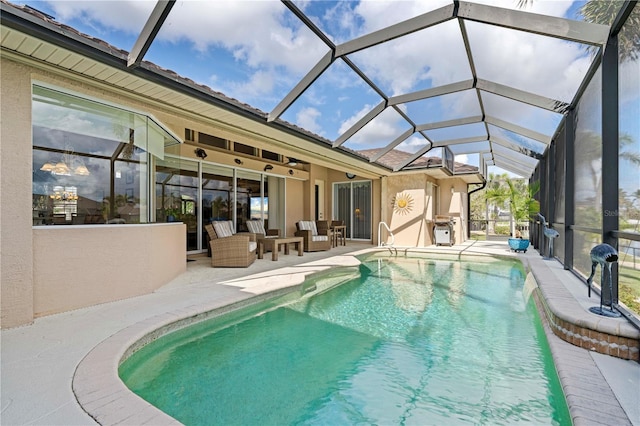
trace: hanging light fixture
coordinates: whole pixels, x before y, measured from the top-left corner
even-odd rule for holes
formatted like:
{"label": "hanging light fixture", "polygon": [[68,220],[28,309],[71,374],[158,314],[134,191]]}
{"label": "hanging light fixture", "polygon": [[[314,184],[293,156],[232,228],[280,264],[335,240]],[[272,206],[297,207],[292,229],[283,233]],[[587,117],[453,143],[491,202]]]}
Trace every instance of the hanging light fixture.
{"label": "hanging light fixture", "polygon": [[40,168],[40,170],[48,172],[52,172],[54,170],[55,166],[52,162],[48,161]]}
{"label": "hanging light fixture", "polygon": [[82,160],[77,159],[71,146],[67,146],[61,159],[56,163],[48,161],[39,169],[41,170],[55,175],[68,176],[72,175],[86,176],[90,175],[90,172]]}
{"label": "hanging light fixture", "polygon": [[88,169],[84,164],[85,163],[82,163],[74,169],[74,174],[82,176],[86,176],[90,175],[90,173]]}
{"label": "hanging light fixture", "polygon": [[59,161],[55,166],[51,173],[57,175],[62,175],[67,176],[71,175],[71,171],[70,169],[64,161]]}

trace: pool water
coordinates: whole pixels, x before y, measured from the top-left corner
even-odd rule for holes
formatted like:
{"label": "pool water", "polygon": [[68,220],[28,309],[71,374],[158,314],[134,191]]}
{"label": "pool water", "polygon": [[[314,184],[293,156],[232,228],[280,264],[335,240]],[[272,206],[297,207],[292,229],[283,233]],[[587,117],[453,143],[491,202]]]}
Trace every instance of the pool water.
{"label": "pool water", "polygon": [[170,334],[142,348],[120,366],[120,376],[131,390],[186,425],[287,425],[291,424],[330,425],[374,424],[384,425],[523,424],[572,424],[535,305],[524,300],[524,274],[519,261],[450,261],[395,257],[366,259],[360,267],[361,277],[317,294],[240,321],[211,320]]}

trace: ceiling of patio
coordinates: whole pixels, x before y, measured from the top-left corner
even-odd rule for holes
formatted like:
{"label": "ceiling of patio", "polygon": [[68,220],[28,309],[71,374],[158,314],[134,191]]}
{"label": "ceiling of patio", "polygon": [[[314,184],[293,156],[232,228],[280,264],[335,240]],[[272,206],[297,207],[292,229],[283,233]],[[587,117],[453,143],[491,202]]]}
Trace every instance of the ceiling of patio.
{"label": "ceiling of patio", "polygon": [[578,9],[585,2],[529,0],[465,2],[461,1],[286,1],[145,2],[124,0],[117,2],[18,2],[55,16],[55,21],[124,51],[127,68],[159,73],[170,70],[198,85],[203,85],[224,96],[236,109],[259,110],[264,125],[287,122],[322,144],[395,172],[427,168],[429,158],[442,156],[441,149],[448,146],[459,163],[494,166],[528,178],[547,149],[566,112],[571,108],[599,61],[610,27],[582,21]]}

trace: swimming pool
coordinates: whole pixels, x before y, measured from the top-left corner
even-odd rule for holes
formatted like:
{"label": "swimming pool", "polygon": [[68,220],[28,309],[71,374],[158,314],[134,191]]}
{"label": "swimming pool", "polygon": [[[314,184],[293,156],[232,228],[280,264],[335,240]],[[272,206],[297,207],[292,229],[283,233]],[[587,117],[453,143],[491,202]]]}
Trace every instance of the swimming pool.
{"label": "swimming pool", "polygon": [[572,424],[535,306],[523,299],[524,272],[520,263],[512,260],[454,261],[396,257],[363,258],[359,277],[329,289],[323,289],[281,306],[253,306],[245,312],[196,324],[156,340],[133,354],[120,367],[120,376],[131,390],[184,424],[265,425],[308,424]]}

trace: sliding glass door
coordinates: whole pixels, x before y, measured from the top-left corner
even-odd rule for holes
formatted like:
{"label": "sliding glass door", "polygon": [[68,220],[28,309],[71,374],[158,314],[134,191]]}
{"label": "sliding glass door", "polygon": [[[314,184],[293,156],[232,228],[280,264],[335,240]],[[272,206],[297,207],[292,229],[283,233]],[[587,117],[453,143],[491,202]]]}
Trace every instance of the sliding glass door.
{"label": "sliding glass door", "polygon": [[251,219],[262,219],[265,223],[265,229],[285,229],[285,203],[284,178],[202,162],[168,157],[163,160],[158,160],[156,166],[156,222],[180,221],[187,225],[187,251],[192,253],[205,250],[207,246],[207,236],[203,226],[217,220],[233,220],[238,231],[246,231],[246,220]]}
{"label": "sliding glass door", "polygon": [[333,214],[334,220],[339,220],[343,221],[347,227],[347,238],[354,239],[371,240],[371,210],[372,206],[371,195],[371,181],[357,181],[355,182],[335,183],[333,189]]}
{"label": "sliding glass door", "polygon": [[198,163],[194,161],[182,160],[166,157],[164,160],[158,160],[156,164],[155,182],[156,200],[156,222],[182,222],[186,224],[187,240],[187,251],[199,250],[198,237],[199,184],[198,177]]}

